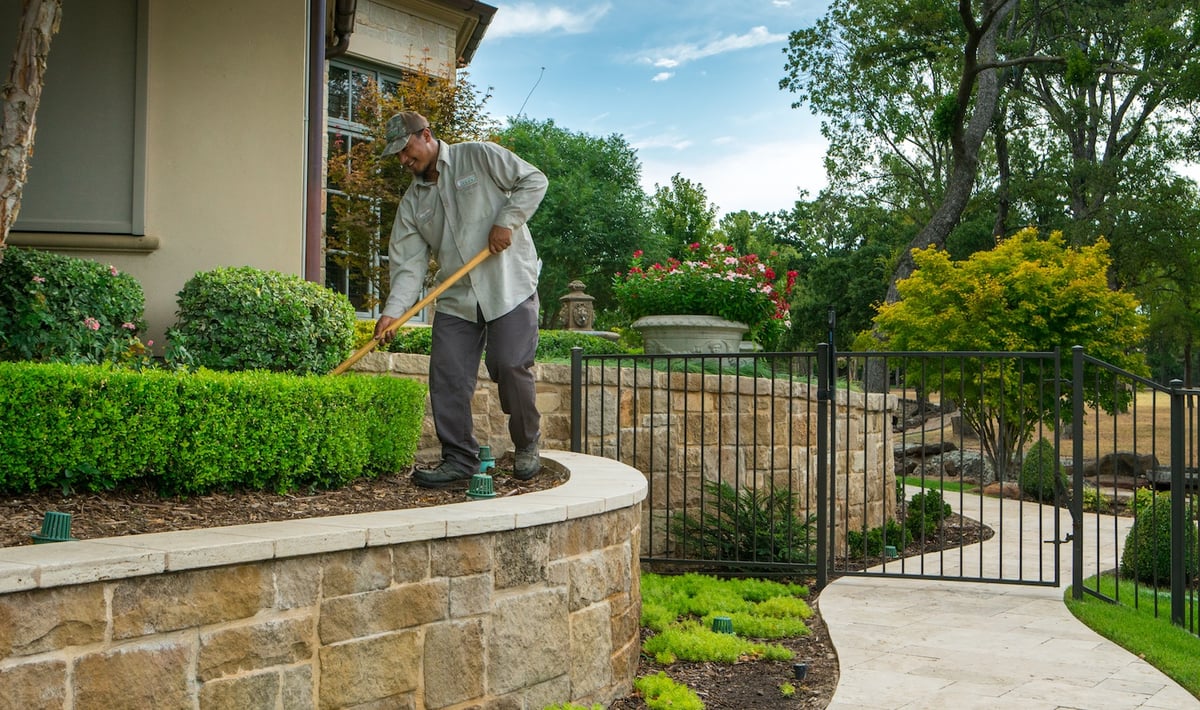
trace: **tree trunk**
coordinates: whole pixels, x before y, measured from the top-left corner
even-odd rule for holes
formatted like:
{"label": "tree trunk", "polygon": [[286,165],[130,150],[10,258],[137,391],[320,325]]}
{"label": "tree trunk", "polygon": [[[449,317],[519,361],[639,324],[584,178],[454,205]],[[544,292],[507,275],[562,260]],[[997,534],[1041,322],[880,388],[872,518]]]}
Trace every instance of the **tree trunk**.
{"label": "tree trunk", "polygon": [[[992,64],[996,57],[997,34],[1005,19],[1016,7],[1016,0],[989,0],[985,3],[982,23],[976,24],[969,0],[960,0],[959,9],[968,33],[963,55],[963,65],[957,95],[956,119],[951,132],[951,168],[942,202],[927,223],[902,252],[894,269],[887,291],[886,302],[893,303],[900,300],[896,283],[911,276],[915,268],[912,252],[932,245],[943,246],[948,236],[958,223],[972,193],[977,172],[979,152],[983,141],[991,127],[1000,97],[1000,70],[995,68],[979,69],[980,64]],[[864,387],[868,392],[886,391],[887,376],[882,358],[876,358],[868,361],[864,377]],[[974,110],[969,119],[964,120],[971,105],[974,93]]]}
{"label": "tree trunk", "polygon": [[24,0],[18,36],[8,80],[0,93],[2,108],[0,115],[0,262],[8,234],[19,212],[21,197],[26,180],[29,158],[32,153],[36,123],[35,118],[42,91],[46,62],[52,38],[59,28],[62,10],[62,0]]}
{"label": "tree trunk", "polygon": [[[911,251],[935,245],[940,247],[958,223],[972,193],[978,168],[979,149],[991,126],[1000,95],[1000,70],[993,68],[980,70],[978,66],[994,63],[996,56],[997,36],[1005,19],[1016,7],[1016,0],[990,0],[985,3],[982,23],[976,23],[968,0],[960,0],[959,6],[968,34],[963,56],[963,67],[957,94],[957,117],[951,134],[952,166],[942,202],[929,221],[903,251],[894,271],[887,291],[886,302],[893,303],[900,299],[895,284],[911,275],[915,267]],[[974,109],[969,119],[964,121],[968,109],[972,103],[974,93]]]}

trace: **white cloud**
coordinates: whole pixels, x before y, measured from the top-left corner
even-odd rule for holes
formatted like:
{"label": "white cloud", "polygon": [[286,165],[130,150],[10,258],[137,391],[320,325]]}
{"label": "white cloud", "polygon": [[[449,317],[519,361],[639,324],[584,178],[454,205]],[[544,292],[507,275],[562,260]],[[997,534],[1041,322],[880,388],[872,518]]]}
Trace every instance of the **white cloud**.
{"label": "white cloud", "polygon": [[791,0],[773,0],[772,5],[776,7],[782,7],[786,8],[791,6]]}
{"label": "white cloud", "polygon": [[642,52],[639,57],[640,61],[662,68],[673,68],[688,62],[734,51],[785,41],[788,35],[770,33],[765,26],[756,26],[744,34],[721,37],[701,45],[691,43],[653,49]]}
{"label": "white cloud", "polygon": [[694,144],[692,140],[680,137],[676,134],[661,134],[630,141],[630,147],[637,151],[664,148],[678,151],[687,149]]}
{"label": "white cloud", "polygon": [[669,79],[674,76],[674,72],[660,72],[654,76],[651,80],[654,82],[658,82],[665,81]]}
{"label": "white cloud", "polygon": [[669,184],[671,176],[677,173],[703,187],[710,202],[718,206],[718,216],[744,209],[764,213],[792,209],[802,190],[808,190],[811,199],[828,184],[822,164],[827,145],[819,141],[786,141],[764,142],[749,146],[735,161],[729,161],[729,153],[720,151],[693,151],[689,154],[676,153],[657,155],[638,152],[643,167],[641,185],[648,194],[653,194],[655,184]]}
{"label": "white cloud", "polygon": [[607,2],[601,3],[585,10],[569,9],[553,5],[540,5],[530,2],[524,2],[504,6],[499,8],[486,32],[488,40],[516,36],[546,34],[556,32],[571,34],[579,34],[589,32],[601,18],[605,16],[611,8],[611,4]]}

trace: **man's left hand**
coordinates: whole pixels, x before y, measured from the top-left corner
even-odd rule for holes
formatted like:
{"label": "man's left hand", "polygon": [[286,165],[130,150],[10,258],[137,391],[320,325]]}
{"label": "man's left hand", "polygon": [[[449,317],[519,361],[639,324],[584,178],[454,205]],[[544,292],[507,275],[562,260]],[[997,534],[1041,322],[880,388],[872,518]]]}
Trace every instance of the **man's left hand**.
{"label": "man's left hand", "polygon": [[512,230],[498,225],[493,225],[488,236],[488,240],[489,250],[491,254],[496,254],[506,249],[511,245],[512,237]]}

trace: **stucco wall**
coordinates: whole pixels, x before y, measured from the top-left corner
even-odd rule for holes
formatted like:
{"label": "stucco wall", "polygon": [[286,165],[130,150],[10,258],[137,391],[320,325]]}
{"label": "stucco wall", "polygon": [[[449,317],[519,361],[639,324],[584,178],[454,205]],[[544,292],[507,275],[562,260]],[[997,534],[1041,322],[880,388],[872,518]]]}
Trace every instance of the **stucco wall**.
{"label": "stucco wall", "polygon": [[427,708],[539,708],[558,703],[606,703],[630,693],[640,650],[639,519],[645,484],[641,474],[616,462],[563,452],[546,452],[547,465],[570,471],[570,481],[556,488],[518,496],[421,509],[0,549],[0,708],[329,708],[352,707]]}

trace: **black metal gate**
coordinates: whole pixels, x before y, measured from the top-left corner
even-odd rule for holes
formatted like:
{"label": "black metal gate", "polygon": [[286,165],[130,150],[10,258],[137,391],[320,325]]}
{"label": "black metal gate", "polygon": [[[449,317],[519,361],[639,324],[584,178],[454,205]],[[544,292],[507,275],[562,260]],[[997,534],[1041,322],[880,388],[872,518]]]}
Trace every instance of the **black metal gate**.
{"label": "black metal gate", "polygon": [[[1062,582],[1063,543],[1072,541],[1072,577],[1114,569],[1131,518],[1103,508],[1103,499],[1130,498],[1154,476],[1184,480],[1188,462],[1200,457],[1194,403],[1200,392],[1166,388],[1091,359],[1075,348],[1069,374],[1059,352],[837,352],[823,345],[812,353],[740,353],[673,355],[572,355],[572,449],[623,461],[646,474],[650,491],[643,506],[642,561],[649,568],[694,568],[815,577],[820,587],[833,575],[881,575],[1056,586]],[[1173,394],[1190,413],[1176,424],[1185,452],[1169,459],[1179,470],[1134,465],[1129,482],[1096,476],[1099,461],[1151,455],[1163,449],[1163,441],[1126,435],[1125,429],[1156,428],[1155,412],[1141,409],[1143,399]],[[1196,526],[1194,501],[1171,513]]]}

